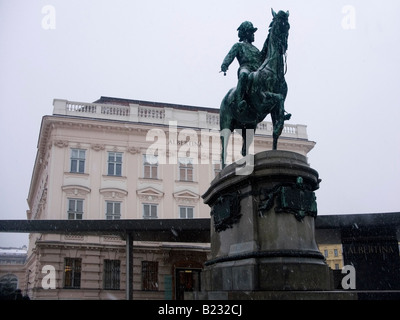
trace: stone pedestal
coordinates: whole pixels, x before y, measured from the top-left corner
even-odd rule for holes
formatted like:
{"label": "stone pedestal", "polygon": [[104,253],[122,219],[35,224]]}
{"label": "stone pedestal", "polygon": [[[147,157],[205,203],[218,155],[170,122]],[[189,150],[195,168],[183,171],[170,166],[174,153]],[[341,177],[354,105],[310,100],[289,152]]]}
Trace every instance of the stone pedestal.
{"label": "stone pedestal", "polygon": [[[317,209],[314,192],[319,186],[318,173],[308,165],[306,157],[293,152],[273,150],[259,153],[254,156],[254,166],[248,175],[237,174],[245,170],[235,163],[223,169],[203,196],[204,202],[211,207],[211,259],[206,262],[206,266],[202,274],[202,298],[233,296],[235,292],[244,291],[255,297],[265,297],[276,291],[292,291],[305,290],[309,291],[331,290],[330,270],[317,246],[314,234],[314,220],[317,213]],[[260,294],[261,290],[269,293],[265,295]],[[247,164],[253,163],[248,157]]]}

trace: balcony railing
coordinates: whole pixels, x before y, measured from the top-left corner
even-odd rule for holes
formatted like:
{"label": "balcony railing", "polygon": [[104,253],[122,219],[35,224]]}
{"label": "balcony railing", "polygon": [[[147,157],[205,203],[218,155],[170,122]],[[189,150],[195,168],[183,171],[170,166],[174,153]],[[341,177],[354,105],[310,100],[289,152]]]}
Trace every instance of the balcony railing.
{"label": "balcony railing", "polygon": [[[215,112],[204,111],[200,109],[192,111],[177,109],[170,106],[160,107],[145,106],[137,104],[131,104],[127,106],[108,104],[77,102],[55,99],[53,105],[53,115],[64,115],[124,121],[132,122],[168,125],[170,121],[177,121],[178,126],[219,130],[219,114],[217,108]],[[302,139],[308,139],[307,133],[305,125],[293,124],[285,124],[281,136]],[[256,134],[272,136],[273,127],[271,122],[265,121],[257,125]]]}

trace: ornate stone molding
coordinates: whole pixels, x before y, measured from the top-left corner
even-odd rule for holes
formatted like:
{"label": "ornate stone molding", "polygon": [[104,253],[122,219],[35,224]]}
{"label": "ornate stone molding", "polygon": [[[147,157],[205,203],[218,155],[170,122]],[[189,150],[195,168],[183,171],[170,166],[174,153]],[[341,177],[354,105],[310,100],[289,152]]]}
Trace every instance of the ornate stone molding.
{"label": "ornate stone molding", "polygon": [[133,155],[141,153],[141,149],[136,147],[129,147],[128,146],[127,151]]}
{"label": "ornate stone molding", "polygon": [[122,241],[121,236],[115,235],[103,235],[102,237],[105,242],[111,242],[118,243],[122,243]]}
{"label": "ornate stone molding", "polygon": [[94,151],[101,151],[105,149],[105,145],[103,144],[92,144],[91,147]]}
{"label": "ornate stone molding", "polygon": [[67,196],[85,196],[92,191],[90,190],[92,189],[83,186],[75,185],[68,185],[66,186],[62,186],[62,190],[66,193]]}
{"label": "ornate stone molding", "polygon": [[164,193],[156,189],[151,187],[149,187],[139,190],[137,190],[137,194],[138,198],[142,201],[159,202],[163,198],[164,194]]}
{"label": "ornate stone molding", "polygon": [[200,196],[197,194],[189,190],[184,190],[182,191],[181,191],[173,193],[173,196],[178,204],[194,205],[197,203],[198,203]]}
{"label": "ornate stone molding", "polygon": [[116,188],[103,188],[99,190],[100,194],[101,194],[106,198],[118,199],[122,199],[125,198],[128,194],[129,193],[125,190]]}
{"label": "ornate stone molding", "polygon": [[67,240],[78,241],[82,241],[84,240],[84,236],[83,235],[71,234],[66,234],[65,236],[64,234],[64,239]]}
{"label": "ornate stone molding", "polygon": [[239,222],[242,215],[241,210],[240,202],[241,198],[240,192],[237,192],[226,194],[219,196],[217,200],[213,205],[211,209],[211,215],[214,220],[214,227],[216,232],[220,232],[232,227]]}
{"label": "ornate stone molding", "polygon": [[282,212],[292,213],[298,221],[302,221],[306,215],[313,217],[317,217],[317,204],[315,195],[310,186],[303,183],[303,179],[300,175],[294,183],[278,184],[272,189],[267,190],[263,189],[260,189],[259,214],[262,218],[275,204],[275,212],[279,213]]}
{"label": "ornate stone molding", "polygon": [[68,147],[69,143],[68,141],[64,140],[55,140],[54,143],[54,145],[60,148]]}

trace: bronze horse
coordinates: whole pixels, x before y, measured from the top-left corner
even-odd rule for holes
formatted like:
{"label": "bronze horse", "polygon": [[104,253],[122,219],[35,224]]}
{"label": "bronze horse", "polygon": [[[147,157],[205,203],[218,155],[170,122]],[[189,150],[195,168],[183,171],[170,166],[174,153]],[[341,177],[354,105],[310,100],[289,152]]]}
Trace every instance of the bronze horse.
{"label": "bronze horse", "polygon": [[[220,112],[220,135],[222,147],[222,152],[221,156],[222,164],[225,168],[228,142],[231,134],[235,129],[240,129],[243,139],[242,156],[247,155],[258,123],[262,122],[267,115],[271,114],[273,129],[273,150],[277,150],[277,143],[282,131],[284,125],[284,121],[290,119],[291,114],[285,114],[284,105],[288,89],[285,79],[285,56],[288,45],[287,40],[290,26],[288,22],[289,12],[280,11],[276,13],[272,10],[273,19],[269,27],[269,33],[266,41],[267,51],[266,57],[257,70],[249,74],[247,90],[245,96],[248,107],[246,110],[239,110],[235,92],[236,88],[232,88],[226,95],[221,103]],[[250,137],[246,136],[250,133]]]}

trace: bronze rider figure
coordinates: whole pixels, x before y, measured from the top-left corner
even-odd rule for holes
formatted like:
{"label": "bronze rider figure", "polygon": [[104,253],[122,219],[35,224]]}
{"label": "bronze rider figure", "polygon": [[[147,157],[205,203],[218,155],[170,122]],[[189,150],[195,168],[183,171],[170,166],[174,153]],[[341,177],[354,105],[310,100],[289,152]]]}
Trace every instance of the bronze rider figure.
{"label": "bronze rider figure", "polygon": [[236,99],[239,110],[247,110],[247,102],[245,101],[245,97],[247,86],[249,73],[256,71],[264,60],[267,54],[267,43],[264,44],[264,48],[261,52],[252,44],[254,41],[254,34],[258,29],[254,27],[252,23],[248,21],[246,21],[241,24],[237,30],[238,32],[239,42],[233,45],[233,46],[223,61],[221,69],[225,76],[229,66],[236,57],[240,66],[238,70],[238,82],[236,90]]}

